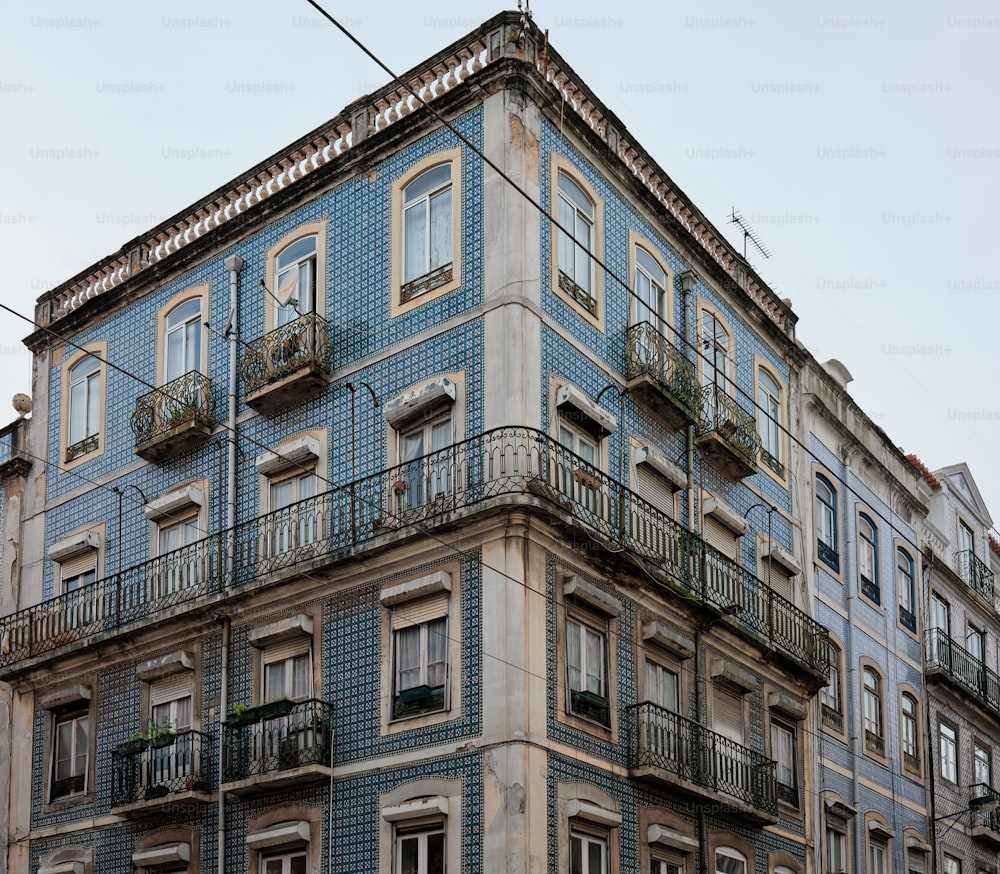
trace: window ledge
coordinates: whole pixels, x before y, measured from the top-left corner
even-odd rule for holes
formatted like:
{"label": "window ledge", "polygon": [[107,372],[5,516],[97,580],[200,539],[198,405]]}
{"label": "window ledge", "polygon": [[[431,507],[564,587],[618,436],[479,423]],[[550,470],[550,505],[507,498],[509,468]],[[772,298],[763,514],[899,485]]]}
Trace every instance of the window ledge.
{"label": "window ledge", "polygon": [[319,440],[311,436],[303,436],[285,444],[274,451],[262,454],[254,461],[257,472],[265,476],[270,476],[300,466],[310,467],[318,461],[320,454]]}
{"label": "window ledge", "polygon": [[442,403],[455,403],[457,399],[457,388],[454,382],[446,377],[441,377],[386,402],[383,409],[383,415],[387,423],[396,430],[421,414]]}
{"label": "window ledge", "polygon": [[383,589],[380,596],[381,603],[385,606],[391,606],[409,601],[413,601],[428,595],[440,592],[452,592],[451,574],[446,571],[439,571],[434,573]]}
{"label": "window ledge", "polygon": [[563,589],[564,595],[573,597],[577,600],[581,601],[607,615],[617,617],[622,613],[622,607],[618,600],[598,587],[583,580],[576,576],[571,576],[565,581]]}
{"label": "window ledge", "polygon": [[572,819],[579,819],[607,827],[620,827],[622,823],[622,816],[620,812],[604,808],[593,803],[572,798],[567,805],[567,818]]}
{"label": "window ledge", "polygon": [[382,809],[382,818],[388,822],[402,822],[436,816],[447,817],[449,808],[448,798],[443,796],[433,796]]}
{"label": "window ledge", "polygon": [[204,501],[202,490],[192,485],[170,492],[150,502],[145,506],[144,511],[146,518],[155,522],[178,514],[193,508],[200,508]]}
{"label": "window ledge", "polygon": [[52,561],[62,562],[82,554],[89,550],[98,550],[100,542],[98,532],[86,531],[62,539],[51,545],[48,551],[48,556]]}
{"label": "window ledge", "polygon": [[556,390],[556,407],[568,406],[572,408],[581,416],[589,420],[590,428],[596,430],[601,438],[617,431],[618,423],[616,418],[593,401],[577,388],[566,383]]}
{"label": "window ledge", "polygon": [[255,850],[261,850],[295,846],[308,843],[311,836],[311,830],[309,821],[300,820],[283,822],[258,831],[252,831],[247,834],[246,841],[248,847]]}
{"label": "window ledge", "polygon": [[304,613],[250,630],[249,641],[254,648],[265,648],[279,642],[295,637],[312,637],[314,630],[313,618]]}

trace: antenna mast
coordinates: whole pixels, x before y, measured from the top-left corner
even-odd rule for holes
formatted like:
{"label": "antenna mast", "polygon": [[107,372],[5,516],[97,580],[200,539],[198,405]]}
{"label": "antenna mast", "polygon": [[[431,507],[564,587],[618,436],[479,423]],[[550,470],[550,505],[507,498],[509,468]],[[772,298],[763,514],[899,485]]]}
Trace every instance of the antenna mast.
{"label": "antenna mast", "polygon": [[730,223],[734,223],[743,231],[744,239],[744,251],[743,255],[745,260],[747,255],[747,240],[753,243],[755,247],[765,259],[770,258],[771,253],[758,235],[744,218],[733,207],[730,219]]}

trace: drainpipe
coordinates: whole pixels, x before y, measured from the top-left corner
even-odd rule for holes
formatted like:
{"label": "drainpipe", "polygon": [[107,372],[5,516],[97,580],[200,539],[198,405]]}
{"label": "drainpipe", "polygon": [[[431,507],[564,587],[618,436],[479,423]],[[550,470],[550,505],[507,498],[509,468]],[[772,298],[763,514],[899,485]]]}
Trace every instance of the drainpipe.
{"label": "drainpipe", "polygon": [[230,634],[231,622],[229,617],[224,617],[220,620],[222,624],[221,672],[220,680],[221,684],[219,721],[220,725],[217,748],[218,764],[217,768],[218,804],[218,827],[217,842],[218,874],[225,874],[226,849],[225,806],[225,794],[222,789],[223,781],[224,741],[221,723],[228,711],[228,682],[229,660]]}
{"label": "drainpipe", "polygon": [[[853,696],[854,691],[862,691],[861,701],[863,702],[863,689],[857,685],[858,676],[854,609],[856,597],[856,586],[853,575],[853,540],[845,537],[843,541],[843,560],[842,569],[845,588],[848,594],[847,608],[848,616],[848,649],[850,653],[850,665],[845,658],[846,675],[855,681],[846,683],[843,705],[845,716],[851,721],[848,727],[852,772],[852,805],[857,812],[854,817],[853,830],[855,839],[851,842],[852,870],[857,871],[865,870],[859,861],[864,859],[865,838],[863,813],[860,808],[858,763],[861,755],[859,748],[859,720],[863,725],[863,714],[848,706],[847,696]],[[842,513],[850,486],[850,448],[844,454],[844,502],[838,502],[837,511],[845,523],[851,520]],[[861,814],[861,831],[859,836],[858,814]],[[850,529],[848,523],[845,527],[845,536]]]}
{"label": "drainpipe", "polygon": [[[236,434],[237,412],[237,366],[239,335],[238,320],[239,275],[245,264],[244,259],[236,253],[224,259],[224,264],[230,275],[230,313],[226,331],[230,344],[228,394],[228,465],[226,530],[232,533],[236,520],[236,457],[237,451]],[[227,546],[226,571],[223,575],[224,585],[228,587],[233,569],[233,553],[230,533],[227,537]]]}

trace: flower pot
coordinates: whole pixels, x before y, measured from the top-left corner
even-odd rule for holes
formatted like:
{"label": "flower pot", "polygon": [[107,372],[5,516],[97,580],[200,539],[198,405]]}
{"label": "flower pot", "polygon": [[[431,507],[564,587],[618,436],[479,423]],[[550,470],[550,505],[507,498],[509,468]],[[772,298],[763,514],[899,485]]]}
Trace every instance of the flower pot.
{"label": "flower pot", "polygon": [[141,737],[139,738],[132,738],[118,744],[115,751],[121,756],[128,756],[137,754],[145,751],[149,746],[149,740]]}

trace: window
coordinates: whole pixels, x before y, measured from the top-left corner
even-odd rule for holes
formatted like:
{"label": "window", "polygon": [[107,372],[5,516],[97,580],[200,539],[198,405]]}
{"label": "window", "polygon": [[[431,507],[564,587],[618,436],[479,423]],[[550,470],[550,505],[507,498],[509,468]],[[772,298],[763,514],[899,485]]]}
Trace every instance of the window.
{"label": "window", "polygon": [[896,586],[899,609],[899,623],[912,632],[916,632],[916,602],[913,558],[902,547],[897,547],[896,554]]}
{"label": "window", "polygon": [[101,392],[101,364],[98,358],[93,355],[88,355],[69,369],[68,392],[66,455],[66,461],[71,461],[98,449],[102,407]]}
{"label": "window", "polygon": [[399,437],[400,447],[399,456],[404,465],[401,482],[404,487],[400,496],[403,511],[421,507],[431,501],[449,495],[453,489],[451,479],[452,470],[451,459],[446,451],[453,443],[453,426],[450,408],[421,423],[401,432]]}
{"label": "window", "polygon": [[966,648],[970,656],[979,663],[982,663],[985,650],[985,632],[969,623],[967,627]]}
{"label": "window", "polygon": [[[448,677],[448,642],[447,595],[428,600],[400,606],[393,614],[395,666],[394,676],[393,718],[400,718],[446,709]],[[436,618],[424,618],[430,614]]]}
{"label": "window", "polygon": [[569,693],[568,712],[597,721],[606,726],[610,726],[610,713],[607,674],[607,639],[606,628],[600,629],[591,626],[576,618],[570,617],[566,621],[566,648],[567,686]]}
{"label": "window", "polygon": [[737,850],[729,848],[719,848],[715,854],[715,868],[716,874],[746,874],[747,868],[747,864],[746,857]]}
{"label": "window", "polygon": [[317,250],[317,235],[309,235],[292,242],[276,255],[274,264],[275,282],[274,295],[270,302],[274,309],[274,327],[278,328],[316,310]]}
{"label": "window", "polygon": [[821,474],[817,474],[815,489],[816,506],[815,507],[817,532],[817,557],[835,571],[839,573],[838,535],[837,516],[837,496],[829,480]]}
{"label": "window", "polygon": [[452,280],[453,260],[452,163],[442,163],[425,171],[403,188],[402,230],[403,248],[403,278],[400,301],[405,302]]}
{"label": "window", "polygon": [[777,764],[776,774],[778,800],[786,804],[797,808],[799,804],[797,782],[797,763],[795,729],[790,725],[771,719],[771,756]]}
{"label": "window", "polygon": [[650,874],[685,874],[686,871],[684,857],[679,854],[673,854],[672,858],[668,859],[663,859],[652,856],[650,862]]}
{"label": "window", "polygon": [[975,540],[974,535],[970,527],[959,519],[958,526],[960,561],[960,574],[966,582],[973,582],[972,571],[972,560],[975,556]]}
{"label": "window", "polygon": [[782,402],[781,387],[775,378],[765,369],[761,367],[758,371],[758,412],[762,459],[769,468],[779,475],[784,473],[781,426],[782,418]]}
{"label": "window", "polygon": [[299,547],[313,545],[318,539],[318,515],[312,505],[299,503],[317,496],[317,479],[315,470],[298,470],[268,481],[269,515],[269,526],[271,533],[273,555],[285,554]]}
{"label": "window", "polygon": [[645,661],[644,684],[644,694],[646,700],[672,713],[678,713],[678,674],[656,662],[648,659]]}
{"label": "window", "polygon": [[950,605],[936,593],[932,593],[931,602],[931,627],[940,631],[946,635],[950,635]]}
{"label": "window", "polygon": [[608,843],[606,838],[574,831],[570,834],[570,874],[608,874]]}
{"label": "window", "polygon": [[644,670],[643,696],[648,705],[641,708],[640,741],[644,750],[648,750],[655,758],[665,758],[671,761],[678,761],[679,757],[682,731],[677,718],[679,699],[678,674],[647,658]]}
{"label": "window", "polygon": [[165,517],[157,526],[157,556],[158,554],[156,581],[158,588],[156,594],[159,598],[166,596],[196,584],[198,580],[199,563],[195,551],[183,548],[197,543],[201,536],[197,515],[190,515],[174,522]]}
{"label": "window", "polygon": [[396,852],[395,869],[396,874],[445,874],[446,837],[443,825],[412,829],[398,830],[396,836]]}
{"label": "window", "polygon": [[904,769],[914,772],[919,773],[920,769],[918,720],[918,706],[916,698],[911,694],[904,692],[901,698],[901,715],[902,755]]}
{"label": "window", "polygon": [[888,846],[886,841],[872,836],[869,841],[869,859],[868,874],[887,874],[887,868]]}
{"label": "window", "polygon": [[165,358],[164,381],[168,383],[183,376],[188,372],[201,370],[201,337],[202,333],[201,312],[201,297],[195,297],[187,300],[177,306],[165,317]]}
{"label": "window", "polygon": [[667,290],[668,275],[652,255],[642,246],[634,245],[635,265],[634,289],[637,297],[636,306],[636,323],[649,322],[654,329],[663,334],[664,326],[668,319],[667,302]]}
{"label": "window", "polygon": [[194,754],[200,755],[200,746],[195,750],[191,732],[193,712],[193,691],[191,676],[185,672],[168,679],[152,683],[149,690],[150,698],[149,727],[151,734],[174,734],[172,742],[153,746],[144,754],[142,782],[145,786],[170,785],[173,781],[200,773]]}
{"label": "window", "polygon": [[947,854],[943,854],[943,874],[961,874],[962,868],[961,860]]}
{"label": "window", "polygon": [[981,745],[978,742],[974,744],[974,784],[983,784],[987,786],[992,786],[991,773],[991,753],[989,749]]}
{"label": "window", "polygon": [[596,215],[594,202],[568,174],[560,170],[558,174],[558,222],[560,226],[557,243],[559,275],[559,287],[577,303],[593,316],[598,315],[595,275],[594,247]]}
{"label": "window", "polygon": [[703,411],[713,431],[719,422],[727,421],[732,416],[727,410],[726,401],[719,396],[732,395],[732,365],[730,355],[730,335],[726,327],[716,314],[704,308],[701,312],[701,336],[699,362],[702,383],[708,393],[704,405]]}
{"label": "window", "polygon": [[821,712],[821,718],[823,725],[841,733],[844,727],[842,706],[841,687],[841,671],[840,666],[841,652],[838,646],[832,642],[827,645],[826,655],[828,668],[828,683],[820,690]]}
{"label": "window", "polygon": [[49,554],[57,557],[58,566],[56,574],[58,582],[58,594],[68,595],[75,592],[80,594],[65,601],[65,615],[68,628],[79,628],[101,618],[100,599],[92,597],[85,589],[97,580],[98,570],[98,545],[100,541],[100,533],[91,531],[71,536],[50,547]]}
{"label": "window", "polygon": [[[568,458],[562,466],[559,486],[561,493],[591,513],[600,513],[601,509],[600,481],[587,467],[579,465],[572,459]],[[596,468],[599,463],[599,442],[591,435],[561,419],[558,425],[558,442],[592,468]]]}
{"label": "window", "polygon": [[312,669],[312,654],[309,638],[296,636],[292,641],[267,647],[262,653],[262,701],[269,702],[285,698],[297,700],[311,698],[313,694]]}
{"label": "window", "polygon": [[87,711],[76,710],[54,716],[53,730],[54,734],[50,796],[51,801],[85,793],[87,785],[89,754],[89,715]]}
{"label": "window", "polygon": [[953,726],[942,722],[939,726],[940,771],[942,779],[958,784],[957,750],[957,732]]}
{"label": "window", "polygon": [[306,874],[307,868],[307,853],[302,851],[275,855],[262,856],[260,860],[260,874]]}
{"label": "window", "polygon": [[870,517],[865,514],[860,514],[858,518],[858,560],[862,594],[876,605],[881,603],[880,583],[878,568],[878,532]]}
{"label": "window", "polygon": [[825,831],[825,849],[826,865],[825,874],[843,874],[847,871],[846,864],[847,856],[846,852],[847,834],[846,824],[841,820],[832,818],[828,819]]}
{"label": "window", "polygon": [[881,757],[885,757],[885,745],[883,727],[883,693],[881,676],[872,668],[866,667],[863,671],[863,721],[866,751]]}

